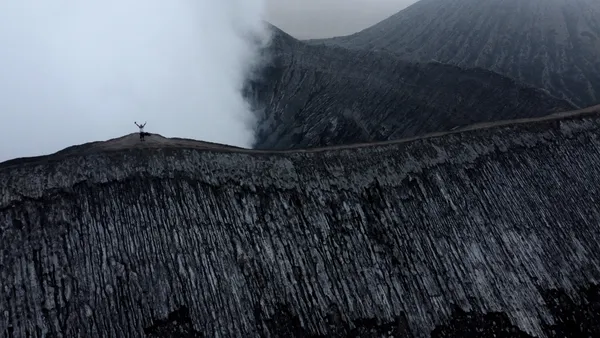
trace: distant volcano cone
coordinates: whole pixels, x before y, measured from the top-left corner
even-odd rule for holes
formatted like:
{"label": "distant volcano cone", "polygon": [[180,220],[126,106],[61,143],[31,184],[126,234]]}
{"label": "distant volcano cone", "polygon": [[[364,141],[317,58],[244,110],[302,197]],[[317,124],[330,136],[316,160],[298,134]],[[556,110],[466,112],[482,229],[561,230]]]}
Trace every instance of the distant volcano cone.
{"label": "distant volcano cone", "polygon": [[588,0],[422,0],[379,23],[355,34],[331,39],[314,41],[354,48],[385,49],[412,60],[428,62],[435,61],[454,64],[464,67],[479,67],[492,70],[547,90],[557,97],[568,99],[582,107],[600,103],[600,26],[597,21],[600,16],[600,1]]}

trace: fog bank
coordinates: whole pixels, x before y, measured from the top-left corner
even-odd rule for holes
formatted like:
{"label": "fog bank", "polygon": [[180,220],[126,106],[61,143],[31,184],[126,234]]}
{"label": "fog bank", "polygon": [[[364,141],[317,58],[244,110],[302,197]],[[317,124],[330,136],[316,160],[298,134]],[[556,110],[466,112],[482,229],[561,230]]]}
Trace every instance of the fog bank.
{"label": "fog bank", "polygon": [[167,0],[111,0],[84,2],[61,0],[42,2],[27,0],[5,0],[0,3],[0,146],[0,161],[12,158],[50,153],[74,144],[116,137],[137,131],[134,121],[147,122],[146,131],[167,136],[187,137],[239,146],[249,147],[253,140],[253,114],[240,93],[245,78],[252,66],[258,64],[256,47],[247,36],[254,36],[264,43],[268,41],[268,32],[264,24],[265,0]]}

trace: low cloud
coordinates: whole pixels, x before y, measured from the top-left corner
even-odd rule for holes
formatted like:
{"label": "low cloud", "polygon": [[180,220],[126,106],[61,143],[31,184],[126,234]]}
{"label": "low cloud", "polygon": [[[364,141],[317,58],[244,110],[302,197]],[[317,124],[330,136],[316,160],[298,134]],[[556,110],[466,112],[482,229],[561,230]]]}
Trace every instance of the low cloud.
{"label": "low cloud", "polygon": [[146,131],[169,136],[193,138],[250,148],[254,135],[254,115],[241,93],[244,82],[252,68],[260,65],[257,49],[268,42],[269,32],[264,22],[265,0],[150,0],[56,1],[5,0],[0,3],[0,161],[17,157],[47,154],[71,145],[116,137],[138,131],[133,122],[147,122]]}

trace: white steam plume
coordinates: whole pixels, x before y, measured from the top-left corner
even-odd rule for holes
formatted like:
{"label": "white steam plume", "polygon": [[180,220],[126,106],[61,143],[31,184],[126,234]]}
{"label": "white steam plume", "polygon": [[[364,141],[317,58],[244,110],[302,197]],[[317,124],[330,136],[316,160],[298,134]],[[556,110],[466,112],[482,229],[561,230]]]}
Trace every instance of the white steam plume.
{"label": "white steam plume", "polygon": [[241,93],[245,78],[259,61],[256,41],[266,43],[270,37],[263,17],[265,9],[265,0],[56,0],[52,1],[2,0],[0,4],[0,161],[12,158],[50,153],[74,144],[116,137],[138,131],[133,122],[147,122],[146,131],[169,136],[193,138],[245,147],[251,146],[254,134],[254,115]]}

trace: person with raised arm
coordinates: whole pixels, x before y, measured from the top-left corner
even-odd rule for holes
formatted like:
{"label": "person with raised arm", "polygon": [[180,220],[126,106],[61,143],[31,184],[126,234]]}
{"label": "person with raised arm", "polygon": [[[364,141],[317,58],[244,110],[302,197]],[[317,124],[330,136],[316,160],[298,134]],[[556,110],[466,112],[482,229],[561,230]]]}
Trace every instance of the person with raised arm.
{"label": "person with raised arm", "polygon": [[137,124],[137,122],[134,122],[135,125],[139,128],[140,140],[141,142],[145,141],[144,137],[145,135],[145,133],[143,129],[145,126],[147,122],[146,122],[143,124]]}

